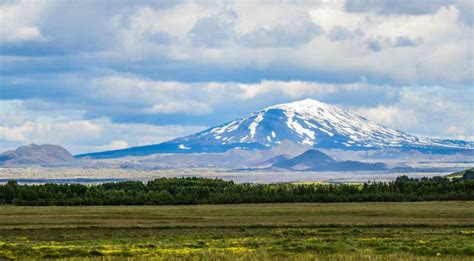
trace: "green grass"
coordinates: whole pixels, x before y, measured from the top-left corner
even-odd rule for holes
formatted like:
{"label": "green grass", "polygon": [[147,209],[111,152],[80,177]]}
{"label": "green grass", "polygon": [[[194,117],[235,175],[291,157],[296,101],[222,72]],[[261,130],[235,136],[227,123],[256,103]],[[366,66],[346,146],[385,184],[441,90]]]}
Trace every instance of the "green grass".
{"label": "green grass", "polygon": [[470,260],[474,257],[474,202],[416,202],[412,203],[274,204],[174,206],[52,207],[28,207],[0,206],[0,259],[17,258],[23,259],[40,258],[85,258],[103,260],[133,258],[148,258],[168,260],[188,260],[203,259],[226,260],[230,259],[251,260],[306,260],[310,259],[325,260]]}

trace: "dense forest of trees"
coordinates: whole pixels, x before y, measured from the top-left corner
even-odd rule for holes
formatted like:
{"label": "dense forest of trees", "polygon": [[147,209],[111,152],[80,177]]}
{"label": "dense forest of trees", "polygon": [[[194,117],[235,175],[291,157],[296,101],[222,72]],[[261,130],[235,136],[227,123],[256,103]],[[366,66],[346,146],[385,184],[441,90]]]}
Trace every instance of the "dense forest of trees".
{"label": "dense forest of trees", "polygon": [[0,187],[0,204],[29,205],[163,205],[198,204],[270,203],[297,202],[352,202],[375,201],[416,201],[439,200],[474,200],[474,179],[460,178],[451,180],[441,177],[414,179],[403,176],[391,182],[371,182],[360,185],[356,184],[237,184],[231,181],[225,181],[218,179],[196,178],[162,178],[144,183],[137,181],[106,183],[98,185],[64,184],[20,185],[15,181],[10,181]]}

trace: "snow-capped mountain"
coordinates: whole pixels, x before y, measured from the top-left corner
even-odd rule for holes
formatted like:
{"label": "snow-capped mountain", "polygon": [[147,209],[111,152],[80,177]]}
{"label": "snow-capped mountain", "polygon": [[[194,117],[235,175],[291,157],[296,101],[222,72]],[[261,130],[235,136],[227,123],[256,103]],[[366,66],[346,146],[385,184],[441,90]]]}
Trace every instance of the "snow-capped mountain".
{"label": "snow-capped mountain", "polygon": [[413,136],[397,130],[391,129],[370,121],[352,112],[311,99],[304,100],[271,106],[236,120],[203,131],[198,133],[159,144],[132,148],[122,150],[81,155],[100,158],[107,157],[117,157],[131,155],[145,155],[159,153],[223,152],[233,148],[254,149],[268,149],[276,146],[285,140],[316,148],[351,150],[364,150],[382,148],[414,149],[431,152],[439,152],[464,150],[471,151],[474,147],[474,143],[456,140],[443,140]]}

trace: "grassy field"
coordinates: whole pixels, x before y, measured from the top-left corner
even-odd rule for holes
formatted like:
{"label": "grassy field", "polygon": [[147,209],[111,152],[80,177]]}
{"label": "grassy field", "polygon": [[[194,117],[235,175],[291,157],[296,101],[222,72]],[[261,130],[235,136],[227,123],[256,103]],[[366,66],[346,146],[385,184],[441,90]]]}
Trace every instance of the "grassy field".
{"label": "grassy field", "polygon": [[313,259],[326,260],[472,260],[474,256],[474,202],[416,202],[412,203],[272,204],[234,205],[166,206],[62,207],[30,207],[0,206],[0,259],[18,258],[22,259],[41,258],[84,258],[102,260],[134,258],[148,258],[168,260],[178,259],[249,260],[276,260],[280,259],[301,260]]}

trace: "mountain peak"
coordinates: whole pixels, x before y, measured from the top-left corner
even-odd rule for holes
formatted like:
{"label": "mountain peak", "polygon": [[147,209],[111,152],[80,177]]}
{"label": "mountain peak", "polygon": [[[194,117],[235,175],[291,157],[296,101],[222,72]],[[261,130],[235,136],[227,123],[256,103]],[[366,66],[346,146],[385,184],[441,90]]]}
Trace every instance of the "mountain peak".
{"label": "mountain peak", "polygon": [[311,107],[323,107],[332,106],[315,99],[307,98],[308,99],[304,99],[286,103],[279,104],[269,107],[272,108],[292,108]]}
{"label": "mountain peak", "polygon": [[193,141],[205,142],[209,144],[223,144],[228,146],[233,144],[237,146],[249,149],[270,148],[278,145],[286,139],[292,142],[317,148],[342,149],[356,150],[389,147],[413,147],[448,146],[443,141],[410,135],[397,130],[391,129],[370,121],[361,116],[347,110],[312,99],[305,99],[271,106],[241,118],[187,137],[174,140],[176,142],[188,143]]}
{"label": "mountain peak", "polygon": [[281,109],[291,111],[304,111],[325,110],[338,108],[314,99],[308,99],[310,98],[306,99],[305,99],[287,103],[284,103],[268,107],[267,109]]}

